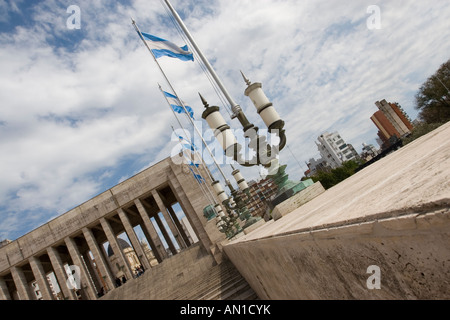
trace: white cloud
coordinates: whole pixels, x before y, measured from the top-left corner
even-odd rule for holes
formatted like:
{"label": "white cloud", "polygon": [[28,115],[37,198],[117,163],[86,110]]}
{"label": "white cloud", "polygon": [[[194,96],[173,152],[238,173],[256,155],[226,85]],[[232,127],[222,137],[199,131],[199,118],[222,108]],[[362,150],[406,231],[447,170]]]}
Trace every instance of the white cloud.
{"label": "white cloud", "polygon": [[[67,30],[65,21],[69,16],[63,4],[57,1],[45,0],[35,6],[30,17],[25,17],[29,24],[16,27],[13,32],[0,32],[0,166],[3,170],[0,185],[1,215],[4,219],[0,226],[0,237],[13,237],[30,229],[20,229],[19,223],[26,219],[28,228],[33,227],[103,191],[106,181],[126,179],[145,167],[170,155],[170,125],[178,127],[157,87],[158,82],[168,91],[167,84],[131,26],[131,16],[135,19],[141,29],[183,45],[182,39],[168,18],[159,2],[135,1],[128,5],[107,1],[77,1],[81,11],[81,30]],[[250,101],[243,94],[245,86],[238,70],[243,70],[250,80],[263,83],[263,87],[286,123],[288,144],[301,164],[318,153],[314,144],[318,135],[325,131],[339,131],[346,141],[359,149],[362,142],[373,142],[377,130],[368,118],[377,110],[373,102],[383,99],[399,102],[414,119],[415,114],[413,96],[422,82],[447,60],[450,44],[447,25],[450,17],[450,10],[444,1],[421,2],[413,1],[380,1],[382,30],[368,30],[366,24],[368,2],[318,1],[237,1],[223,0],[198,2],[172,0],[173,4],[232,95],[244,109],[248,118],[262,129],[263,124]],[[202,109],[197,93],[201,92],[211,105],[221,104],[197,63],[187,63],[171,59],[161,59],[160,63],[182,99],[193,108],[199,120]],[[301,177],[298,164],[288,151],[282,150],[281,161],[288,164],[288,171],[293,180]],[[256,169],[240,168],[247,179],[258,178]],[[14,9],[9,2],[0,1],[0,7],[21,12],[21,1]],[[234,128],[240,127],[236,119],[231,121],[222,107],[223,114]],[[123,169],[130,159],[134,162],[127,171]],[[2,13],[0,23],[11,17]]]}

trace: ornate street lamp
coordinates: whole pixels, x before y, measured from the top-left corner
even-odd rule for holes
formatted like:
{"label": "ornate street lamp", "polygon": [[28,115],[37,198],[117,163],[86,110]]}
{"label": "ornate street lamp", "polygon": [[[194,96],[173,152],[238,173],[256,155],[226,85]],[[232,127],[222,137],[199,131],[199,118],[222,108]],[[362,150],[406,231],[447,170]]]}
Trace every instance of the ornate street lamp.
{"label": "ornate street lamp", "polygon": [[[258,135],[258,128],[251,124],[240,107],[233,108],[234,112],[232,118],[238,118],[243,128],[245,137],[250,139],[248,147],[256,152],[252,159],[248,160],[243,159],[241,153],[242,147],[237,141],[229,126],[221,115],[219,106],[209,106],[205,99],[200,95],[201,100],[205,108],[201,118],[206,120],[209,126],[214,132],[216,138],[222,147],[226,156],[232,157],[238,163],[246,167],[261,165],[268,169],[268,175],[278,187],[278,191],[272,204],[274,206],[290,197],[305,187],[303,183],[289,180],[287,173],[285,171],[287,165],[280,165],[277,158],[279,151],[285,147],[286,143],[286,138],[283,121],[262,89],[262,83],[251,83],[249,79],[241,72],[247,87],[243,93],[250,98],[259,114],[267,127],[269,132],[278,136],[279,140],[277,145],[273,146],[268,143],[265,136]],[[246,206],[250,201],[250,196],[248,186],[239,171],[233,169],[232,175],[233,175],[241,191],[247,195],[247,200],[244,200],[240,194],[233,187],[228,180],[226,182],[231,192],[232,196],[236,204],[231,207],[230,200],[217,181],[213,182],[214,189],[220,200],[230,214],[231,209],[237,212],[242,221],[246,221],[244,228],[247,227],[261,219],[253,217],[249,212]]]}
{"label": "ornate street lamp", "polygon": [[[218,221],[217,225],[220,231],[226,233],[229,239],[251,225],[262,219],[259,217],[253,217],[246,206],[250,201],[250,194],[248,185],[239,170],[232,167],[234,171],[232,173],[239,187],[239,191],[235,189],[228,179],[226,183],[231,192],[231,198],[229,198],[219,181],[213,181],[212,184],[214,191],[227,211],[228,215],[227,217],[223,212],[218,214]],[[239,226],[238,218],[245,223],[243,227]],[[246,199],[242,198],[244,193],[247,197]],[[219,210],[221,210],[221,206],[218,204]]]}

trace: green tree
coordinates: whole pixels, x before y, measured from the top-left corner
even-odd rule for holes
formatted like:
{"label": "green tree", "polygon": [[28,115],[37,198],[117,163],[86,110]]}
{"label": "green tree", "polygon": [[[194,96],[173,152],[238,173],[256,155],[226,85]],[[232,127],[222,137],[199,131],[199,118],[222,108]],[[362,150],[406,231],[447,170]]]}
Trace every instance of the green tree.
{"label": "green tree", "polygon": [[411,134],[405,138],[403,140],[403,145],[405,145],[426,134],[436,129],[444,123],[429,123],[423,122],[415,126]]}
{"label": "green tree", "polygon": [[420,110],[419,115],[420,119],[427,123],[442,123],[450,120],[450,59],[446,63],[442,64],[435,74],[428,78],[424,84],[420,87],[419,91],[416,95],[416,109]]}
{"label": "green tree", "polygon": [[322,185],[325,189],[328,189],[342,181],[346,179],[355,173],[357,168],[359,167],[359,162],[351,160],[350,161],[344,162],[341,167],[336,168],[329,171],[320,171],[314,176],[312,178],[314,182],[320,181]]}

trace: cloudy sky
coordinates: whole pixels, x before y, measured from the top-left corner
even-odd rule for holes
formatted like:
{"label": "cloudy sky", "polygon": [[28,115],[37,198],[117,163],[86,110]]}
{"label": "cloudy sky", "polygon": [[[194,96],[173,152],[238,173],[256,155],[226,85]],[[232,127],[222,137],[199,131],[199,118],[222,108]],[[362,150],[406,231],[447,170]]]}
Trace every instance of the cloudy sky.
{"label": "cloudy sky", "polygon": [[[179,127],[158,88],[158,83],[169,89],[157,66],[132,27],[130,17],[134,18],[141,30],[169,40],[181,46],[185,44],[160,1],[52,0],[0,0],[0,238],[15,239],[170,155],[175,142],[171,142],[172,126]],[[171,0],[173,4],[233,97],[242,107],[250,120],[260,127],[265,127],[244,93],[246,87],[238,71],[243,71],[251,81],[260,82],[286,124],[288,147],[281,152],[280,161],[288,165],[290,177],[299,180],[306,169],[305,161],[319,155],[314,142],[321,133],[336,131],[359,151],[363,142],[375,144],[377,130],[369,118],[376,110],[375,101],[383,99],[400,103],[413,120],[417,115],[414,105],[414,95],[420,86],[441,64],[449,59],[450,45],[449,29],[450,7],[447,0],[416,1],[341,1],[259,0],[217,0],[213,1]],[[197,93],[201,92],[211,105],[220,105],[224,116],[233,128],[239,128],[239,121],[231,119],[198,62],[188,62],[162,57],[159,61],[179,96],[194,109],[196,119],[201,120],[202,107]],[[73,4],[80,9],[80,28],[68,28],[73,12],[67,9]],[[258,169],[240,168],[247,180],[258,178]],[[379,7],[380,28],[376,28],[376,11],[371,10],[373,3]],[[223,168],[229,174],[229,166]]]}

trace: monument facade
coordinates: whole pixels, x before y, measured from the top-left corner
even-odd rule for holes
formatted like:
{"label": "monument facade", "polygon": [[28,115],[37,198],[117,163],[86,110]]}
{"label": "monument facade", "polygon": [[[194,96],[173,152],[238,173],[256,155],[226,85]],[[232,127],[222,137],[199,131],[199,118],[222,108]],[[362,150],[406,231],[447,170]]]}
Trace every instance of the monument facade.
{"label": "monument facade", "polygon": [[[209,264],[221,263],[221,254],[215,245],[226,238],[218,231],[214,220],[208,221],[203,215],[203,209],[209,204],[197,181],[189,170],[183,170],[183,165],[176,165],[168,158],[121,183],[49,222],[0,248],[0,300],[33,300],[37,298],[32,285],[36,283],[44,300],[57,299],[48,280],[48,275],[53,273],[60,291],[64,299],[96,299],[100,296],[116,289],[116,279],[119,274],[127,280],[135,278],[136,265],[146,270],[163,266],[169,274],[172,267],[167,261],[190,250],[198,256],[205,256]],[[117,236],[125,234],[128,238],[135,262],[131,262],[124,249],[123,240]],[[200,166],[200,171],[207,185],[211,184],[210,176],[204,167]],[[185,216],[181,220],[172,207],[178,204]],[[145,235],[146,243],[137,237],[138,229]],[[191,232],[195,233],[195,238],[199,242],[193,243]],[[186,223],[190,231],[187,233]]]}

